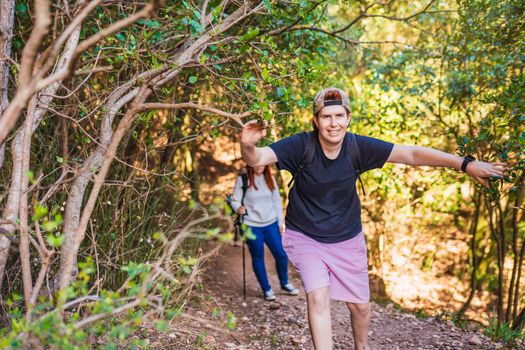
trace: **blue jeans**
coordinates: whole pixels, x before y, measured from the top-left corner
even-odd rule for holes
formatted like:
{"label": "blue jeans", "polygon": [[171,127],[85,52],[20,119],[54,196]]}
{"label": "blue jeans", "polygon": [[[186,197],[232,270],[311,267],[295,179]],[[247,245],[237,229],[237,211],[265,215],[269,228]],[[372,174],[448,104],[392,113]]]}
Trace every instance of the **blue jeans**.
{"label": "blue jeans", "polygon": [[252,259],[252,265],[254,272],[263,291],[264,292],[271,289],[267,276],[264,257],[264,243],[266,243],[275,259],[276,263],[276,268],[280,282],[281,287],[288,283],[288,258],[282,246],[280,233],[277,222],[276,222],[264,227],[255,227],[249,226],[253,234],[256,238],[252,240],[248,239],[246,240]]}

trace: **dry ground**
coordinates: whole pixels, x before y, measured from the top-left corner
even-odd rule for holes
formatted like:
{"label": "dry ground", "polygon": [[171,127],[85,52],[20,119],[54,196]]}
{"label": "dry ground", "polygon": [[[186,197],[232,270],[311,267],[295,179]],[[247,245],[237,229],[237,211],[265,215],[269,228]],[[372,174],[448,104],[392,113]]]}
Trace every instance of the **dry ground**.
{"label": "dry ground", "polygon": [[[279,294],[277,302],[266,302],[262,299],[257,282],[249,264],[249,254],[246,249],[247,267],[247,300],[243,303],[242,290],[242,248],[224,244],[219,255],[210,260],[203,275],[202,288],[197,292],[198,296],[187,304],[184,315],[173,320],[167,333],[161,333],[145,325],[142,337],[148,338],[149,345],[156,349],[312,349],[306,316],[306,304],[304,290],[296,297]],[[372,316],[370,333],[370,345],[373,350],[449,349],[454,350],[525,349],[524,342],[512,347],[492,342],[475,329],[461,330],[449,321],[445,322],[432,317],[428,318],[419,318],[412,314],[398,310],[390,303],[383,305],[372,303]],[[335,345],[336,349],[353,349],[353,341],[349,313],[344,303],[333,301],[331,306]],[[266,254],[267,267],[273,288],[277,291],[279,286],[272,257],[267,249]],[[302,285],[295,271],[290,268],[291,280],[296,286]],[[227,329],[228,312],[231,323],[235,317],[236,327],[232,332]]]}

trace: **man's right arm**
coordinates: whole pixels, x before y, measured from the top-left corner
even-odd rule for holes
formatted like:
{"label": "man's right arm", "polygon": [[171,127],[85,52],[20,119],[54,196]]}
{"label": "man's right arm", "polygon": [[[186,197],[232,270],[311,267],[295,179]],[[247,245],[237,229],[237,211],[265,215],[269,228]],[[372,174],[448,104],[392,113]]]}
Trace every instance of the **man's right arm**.
{"label": "man's right arm", "polygon": [[241,143],[241,154],[243,158],[247,165],[254,167],[258,166],[262,166],[272,164],[278,162],[277,157],[273,150],[269,147],[264,147],[260,148],[250,144],[245,144]]}
{"label": "man's right arm", "polygon": [[260,139],[266,135],[267,122],[266,121],[260,126],[255,119],[246,123],[243,127],[240,140],[241,154],[246,164],[253,167],[267,165],[277,162],[277,157],[273,150],[268,147],[264,147],[260,148],[255,146]]}

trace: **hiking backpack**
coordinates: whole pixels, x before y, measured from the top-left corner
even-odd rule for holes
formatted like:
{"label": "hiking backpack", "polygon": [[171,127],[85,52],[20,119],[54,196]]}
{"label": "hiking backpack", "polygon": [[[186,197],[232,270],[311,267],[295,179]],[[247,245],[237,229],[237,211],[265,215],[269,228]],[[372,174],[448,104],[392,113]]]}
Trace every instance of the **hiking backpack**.
{"label": "hiking backpack", "polygon": [[[356,177],[359,181],[364,196],[366,195],[360,175],[363,171],[359,148],[356,135],[352,133],[346,133],[345,137],[347,142],[347,157],[350,161],[355,172]],[[293,174],[292,178],[288,184],[288,189],[295,181],[295,180],[310,163],[312,161],[315,154],[315,149],[317,141],[317,136],[316,132],[311,131],[303,133],[306,135],[306,146],[303,153],[302,160],[298,167]]]}

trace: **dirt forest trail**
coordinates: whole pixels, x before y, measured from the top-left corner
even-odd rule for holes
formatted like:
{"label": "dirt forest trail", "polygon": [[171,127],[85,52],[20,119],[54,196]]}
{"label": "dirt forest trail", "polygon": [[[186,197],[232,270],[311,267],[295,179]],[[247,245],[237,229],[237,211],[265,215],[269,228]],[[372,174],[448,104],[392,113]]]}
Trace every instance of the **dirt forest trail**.
{"label": "dirt forest trail", "polygon": [[[251,268],[249,253],[246,248],[246,270],[247,296],[246,303],[243,303],[242,288],[242,248],[225,244],[216,256],[209,260],[204,271],[202,292],[208,302],[190,303],[185,311],[185,317],[177,318],[171,325],[171,334],[150,344],[155,348],[185,349],[312,349],[306,314],[306,302],[304,290],[297,296],[290,296],[280,293],[278,280],[276,276],[274,261],[267,248],[265,252],[266,265],[271,284],[278,297],[276,302],[267,302],[262,299],[258,284]],[[515,349],[491,341],[476,330],[461,330],[449,321],[445,322],[433,318],[417,318],[412,314],[399,311],[391,304],[381,305],[372,302],[372,313],[370,333],[370,345],[373,350],[448,349],[452,350]],[[331,310],[332,314],[335,349],[353,349],[353,341],[349,313],[344,302],[332,301]],[[215,307],[222,312],[231,311],[236,318],[236,328],[230,332],[226,330],[224,318],[213,314],[217,313]],[[302,286],[297,274],[290,266],[290,281],[297,286]]]}

